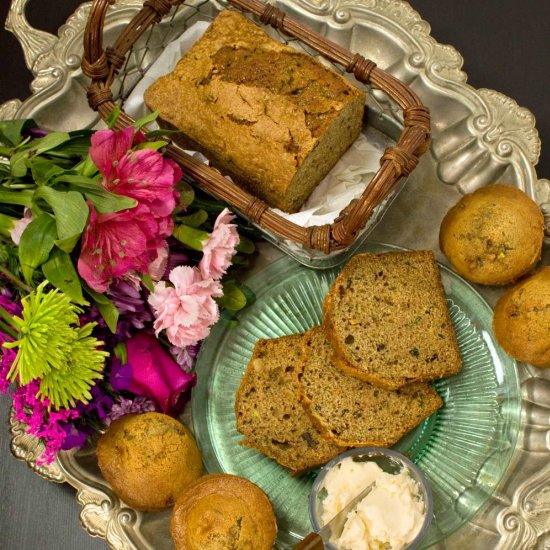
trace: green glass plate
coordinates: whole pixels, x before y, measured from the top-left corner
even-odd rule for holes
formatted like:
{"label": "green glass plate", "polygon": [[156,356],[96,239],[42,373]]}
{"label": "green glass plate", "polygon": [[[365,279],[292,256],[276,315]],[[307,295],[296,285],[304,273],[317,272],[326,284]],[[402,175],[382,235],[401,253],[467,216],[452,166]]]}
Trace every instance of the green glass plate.
{"label": "green glass plate", "polygon": [[[471,286],[442,265],[441,274],[463,360],[463,367],[459,375],[434,383],[445,403],[444,407],[403,438],[394,448],[408,455],[427,475],[434,497],[434,516],[430,530],[421,547],[426,548],[448,536],[473,517],[493,492],[505,473],[515,446],[520,422],[521,399],[516,364],[497,345],[491,330],[492,310]],[[247,281],[258,299],[242,313],[236,326],[221,322],[216,325],[202,347],[197,364],[198,385],[193,391],[192,406],[193,424],[207,471],[232,473],[250,479],[265,491],[273,504],[279,528],[278,546],[289,549],[311,530],[308,513],[308,499],[314,472],[294,479],[275,462],[256,451],[239,445],[242,435],[236,431],[234,408],[235,394],[257,340],[302,332],[321,320],[323,298],[341,268],[322,271],[308,269],[284,256]],[[400,249],[368,242],[361,251],[382,252]]]}

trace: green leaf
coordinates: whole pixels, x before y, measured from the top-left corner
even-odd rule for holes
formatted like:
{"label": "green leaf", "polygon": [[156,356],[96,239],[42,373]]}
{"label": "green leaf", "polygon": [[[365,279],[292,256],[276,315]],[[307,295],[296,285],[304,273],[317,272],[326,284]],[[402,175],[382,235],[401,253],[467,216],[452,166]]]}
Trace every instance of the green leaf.
{"label": "green leaf", "polygon": [[236,248],[237,251],[244,254],[252,254],[255,250],[255,245],[253,241],[244,236],[239,234],[240,239],[239,243]]}
{"label": "green leaf", "polygon": [[202,251],[203,245],[209,238],[209,233],[184,225],[180,225],[174,229],[173,236],[178,240],[190,248],[194,250]]}
{"label": "green leaf", "polygon": [[114,347],[114,353],[117,358],[121,361],[122,365],[125,365],[128,361],[128,356],[126,344],[123,342],[118,342]]}
{"label": "green leaf", "polygon": [[113,129],[115,126],[119,116],[121,112],[121,108],[119,105],[115,105],[115,106],[109,115],[106,121],[106,123],[109,129]]}
{"label": "green leaf", "polygon": [[145,286],[151,293],[154,292],[154,286],[152,277],[148,274],[147,275],[146,273],[141,275],[141,278],[142,282]]}
{"label": "green leaf", "polygon": [[186,207],[190,206],[193,202],[195,198],[195,192],[192,186],[182,180],[180,183],[175,186],[180,194],[180,204]]}
{"label": "green leaf", "polygon": [[27,165],[28,153],[27,151],[18,151],[11,156],[10,160],[10,164],[11,172],[12,176],[16,178],[20,178],[24,177],[27,173],[28,169]]}
{"label": "green leaf", "polygon": [[89,209],[81,193],[74,191],[59,191],[47,186],[36,189],[34,196],[35,201],[42,200],[48,204],[54,212],[57,229],[57,234],[59,241],[58,246],[62,247],[66,252],[70,252],[76,243],[79,237],[85,229],[89,213]]}
{"label": "green leaf", "polygon": [[219,319],[221,323],[222,323],[229,328],[233,328],[237,326],[238,326],[239,322],[236,318],[234,313],[227,309],[225,309],[221,311]]}
{"label": "green leaf", "polygon": [[15,191],[0,187],[0,202],[10,204],[31,207],[34,191],[28,190],[23,190]]}
{"label": "green leaf", "polygon": [[83,157],[87,155],[91,144],[89,135],[74,135],[71,131],[69,140],[64,142],[60,145],[49,151],[49,155],[56,157],[68,158]]}
{"label": "green leaf", "polygon": [[239,287],[245,296],[247,301],[247,305],[249,305],[255,302],[256,300],[256,296],[254,292],[248,286],[244,284],[240,284]]}
{"label": "green leaf", "polygon": [[17,146],[23,138],[22,134],[25,129],[35,127],[37,126],[34,120],[30,119],[17,119],[15,120],[10,120],[0,121],[0,143],[9,146]]}
{"label": "green leaf", "polygon": [[55,241],[55,245],[62,250],[68,253],[72,251],[78,242],[80,238],[81,234],[77,234],[63,239],[58,239]]}
{"label": "green leaf", "polygon": [[0,234],[10,238],[10,232],[13,228],[15,222],[19,219],[2,213],[0,213]]}
{"label": "green leaf", "polygon": [[207,212],[201,209],[189,215],[180,217],[179,221],[184,224],[191,227],[196,228],[203,224],[208,218]]}
{"label": "green leaf", "polygon": [[138,203],[135,199],[121,195],[114,194],[106,190],[100,183],[93,179],[83,176],[77,175],[65,174],[55,180],[55,183],[61,182],[68,183],[71,189],[84,194],[87,199],[91,201],[98,212],[103,213],[111,213],[135,207]]}
{"label": "green leaf", "polygon": [[40,139],[30,142],[28,150],[33,152],[36,155],[38,155],[56,148],[63,143],[71,139],[69,134],[65,132],[52,132]]}
{"label": "green leaf", "polygon": [[218,301],[220,307],[233,311],[239,311],[247,305],[247,299],[245,294],[239,287],[235,281],[229,281],[223,284],[223,289],[224,295]]}
{"label": "green leaf", "polygon": [[61,167],[51,160],[40,156],[29,159],[29,165],[30,165],[32,176],[35,182],[39,185],[45,185],[54,177],[65,172],[65,169]]}
{"label": "green leaf", "polygon": [[140,129],[144,126],[156,120],[159,115],[159,111],[155,111],[151,113],[140,118],[135,121],[133,125],[135,129]]}
{"label": "green leaf", "polygon": [[79,175],[90,178],[91,177],[98,173],[98,169],[93,162],[89,154],[82,162],[77,165],[74,169]]}
{"label": "green leaf", "polygon": [[93,300],[111,332],[115,334],[119,315],[119,311],[112,302],[105,294],[101,294],[96,292],[84,284],[83,287],[85,291]]}
{"label": "green leaf", "polygon": [[32,277],[35,270],[47,260],[54,245],[54,242],[57,237],[56,226],[55,220],[48,214],[41,214],[28,225],[21,237],[19,248],[19,257],[22,273],[25,279],[28,283],[32,283]]}
{"label": "green leaf", "polygon": [[179,130],[157,129],[159,130],[153,130],[146,133],[145,134],[145,138],[148,140],[152,139],[156,139],[158,137],[167,137],[174,134],[179,134],[182,132]]}
{"label": "green leaf", "polygon": [[83,296],[81,283],[70,256],[68,253],[58,248],[54,248],[51,253],[49,259],[42,266],[42,270],[45,277],[54,286],[71,298],[73,302],[83,305],[88,305]]}
{"label": "green leaf", "polygon": [[158,150],[166,146],[169,143],[166,141],[145,141],[143,142],[138,144],[134,149],[136,150],[149,149],[157,151]]}

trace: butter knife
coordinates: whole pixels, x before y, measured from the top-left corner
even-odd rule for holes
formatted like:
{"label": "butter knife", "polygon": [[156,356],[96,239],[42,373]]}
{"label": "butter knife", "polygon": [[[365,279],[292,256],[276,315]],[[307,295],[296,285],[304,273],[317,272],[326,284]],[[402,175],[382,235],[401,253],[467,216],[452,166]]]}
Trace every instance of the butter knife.
{"label": "butter knife", "polygon": [[377,482],[373,482],[354,498],[338,513],[317,533],[313,532],[308,535],[299,543],[293,547],[293,550],[323,550],[332,537],[336,538],[340,536],[343,530],[348,514],[371,492]]}

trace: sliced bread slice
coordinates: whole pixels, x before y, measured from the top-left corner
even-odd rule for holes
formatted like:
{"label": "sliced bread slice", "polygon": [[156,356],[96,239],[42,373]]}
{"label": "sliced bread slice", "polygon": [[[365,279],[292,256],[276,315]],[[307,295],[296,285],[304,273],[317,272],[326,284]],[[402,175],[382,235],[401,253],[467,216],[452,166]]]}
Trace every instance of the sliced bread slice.
{"label": "sliced bread slice", "polygon": [[391,446],[412,429],[442,406],[443,402],[434,388],[429,383],[415,383],[394,391],[384,389],[346,374],[332,364],[332,347],[322,327],[314,327],[304,334],[302,342],[302,361],[298,375],[300,396],[312,418],[321,430],[336,443],[343,446]]}
{"label": "sliced bread slice", "polygon": [[241,444],[256,449],[290,470],[293,475],[312,469],[325,463],[343,451],[342,447],[325,439],[318,430],[298,399],[298,387],[297,372],[300,366],[301,346],[302,334],[269,340],[261,339],[256,343],[253,354],[236,395],[235,410],[238,431],[247,437]]}
{"label": "sliced bread slice", "polygon": [[461,358],[437,264],[432,251],[407,251],[378,254],[363,254],[353,257],[335,280],[325,299],[323,311],[324,326],[335,350],[335,364],[349,374],[388,389],[396,389],[412,382],[433,380],[457,373],[461,367]]}

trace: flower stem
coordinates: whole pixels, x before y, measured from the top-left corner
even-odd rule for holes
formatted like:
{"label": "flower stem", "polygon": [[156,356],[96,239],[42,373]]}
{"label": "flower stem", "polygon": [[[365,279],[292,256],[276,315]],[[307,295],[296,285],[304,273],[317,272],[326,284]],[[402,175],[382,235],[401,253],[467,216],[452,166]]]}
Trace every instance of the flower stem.
{"label": "flower stem", "polygon": [[15,276],[8,270],[4,266],[0,265],[0,273],[9,281],[15,286],[27,292],[30,292],[34,289],[19,279]]}
{"label": "flower stem", "polygon": [[0,306],[0,316],[5,322],[0,321],[4,326],[7,322],[7,326],[9,326],[12,333],[8,333],[12,336],[14,336],[14,338],[18,338],[18,334],[17,333],[14,329],[16,328],[12,317],[4,308]]}
{"label": "flower stem", "polygon": [[0,321],[0,331],[10,336],[15,339],[17,339],[19,335],[17,333],[13,328],[6,323],[2,321]]}

